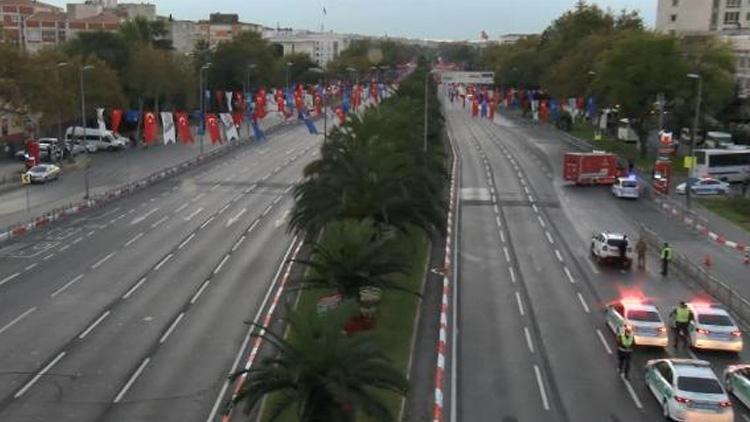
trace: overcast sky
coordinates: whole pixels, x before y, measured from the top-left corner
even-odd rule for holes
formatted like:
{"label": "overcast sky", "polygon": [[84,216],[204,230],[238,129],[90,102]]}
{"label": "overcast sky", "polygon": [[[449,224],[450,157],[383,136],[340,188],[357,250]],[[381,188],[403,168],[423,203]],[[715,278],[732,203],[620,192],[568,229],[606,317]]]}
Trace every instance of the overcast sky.
{"label": "overcast sky", "polygon": [[[203,19],[213,12],[239,13],[241,20],[265,25],[319,30],[323,19],[326,30],[374,35],[386,35],[438,39],[477,39],[481,30],[485,30],[493,39],[504,33],[528,33],[539,32],[564,11],[573,7],[577,0],[156,0],[157,13],[163,15],[172,14],[175,19]],[[618,11],[623,8],[639,10],[648,27],[654,25],[657,0],[595,0],[589,2]],[[65,4],[66,0],[46,0],[61,6]],[[323,16],[323,7],[327,10],[327,15]],[[120,0],[138,2],[144,0]]]}

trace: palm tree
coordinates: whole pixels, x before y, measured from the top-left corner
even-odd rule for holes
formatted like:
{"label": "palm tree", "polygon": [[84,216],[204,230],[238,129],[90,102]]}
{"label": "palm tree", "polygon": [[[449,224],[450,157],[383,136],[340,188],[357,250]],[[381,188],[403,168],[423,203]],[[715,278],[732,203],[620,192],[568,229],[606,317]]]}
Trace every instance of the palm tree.
{"label": "palm tree", "polygon": [[343,306],[320,316],[313,311],[304,314],[293,312],[287,318],[291,328],[288,338],[284,338],[267,330],[260,336],[273,345],[277,352],[275,356],[263,359],[257,367],[235,373],[231,378],[246,377],[233,403],[244,402],[248,413],[266,396],[275,393],[280,399],[270,410],[270,421],[278,420],[288,409],[293,409],[300,422],[352,422],[359,411],[376,420],[386,422],[395,420],[394,416],[378,395],[377,391],[389,391],[404,396],[408,389],[408,382],[402,373],[394,369],[371,335],[363,333],[348,337],[342,332],[343,322],[353,310],[352,306]]}
{"label": "palm tree", "polygon": [[324,289],[333,288],[345,298],[358,298],[361,289],[367,287],[396,290],[417,294],[403,287],[395,280],[395,276],[406,274],[409,269],[408,262],[395,243],[392,233],[379,231],[374,226],[372,220],[357,220],[349,219],[328,224],[323,232],[321,242],[311,242],[312,256],[308,261],[300,259],[295,261],[313,269],[306,276],[300,289]]}

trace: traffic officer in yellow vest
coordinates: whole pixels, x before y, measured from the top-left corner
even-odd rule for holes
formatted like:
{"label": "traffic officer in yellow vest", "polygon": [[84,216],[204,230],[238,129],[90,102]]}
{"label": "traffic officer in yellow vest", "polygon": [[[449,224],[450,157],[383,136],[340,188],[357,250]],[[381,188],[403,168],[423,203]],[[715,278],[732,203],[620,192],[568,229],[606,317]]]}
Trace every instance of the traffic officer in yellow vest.
{"label": "traffic officer in yellow vest", "polygon": [[662,267],[661,274],[666,277],[668,273],[668,267],[669,263],[672,259],[672,250],[668,243],[664,241],[663,249],[662,247],[661,254]]}
{"label": "traffic officer in yellow vest", "polygon": [[617,338],[618,360],[618,373],[622,375],[627,379],[629,379],[630,362],[634,344],[634,337],[631,327],[626,325],[622,331],[618,334]]}
{"label": "traffic officer in yellow vest", "polygon": [[675,332],[674,335],[674,347],[677,348],[679,344],[679,338],[682,337],[686,347],[688,344],[688,327],[694,316],[683,300],[676,309],[674,309],[670,315],[670,319],[672,320]]}

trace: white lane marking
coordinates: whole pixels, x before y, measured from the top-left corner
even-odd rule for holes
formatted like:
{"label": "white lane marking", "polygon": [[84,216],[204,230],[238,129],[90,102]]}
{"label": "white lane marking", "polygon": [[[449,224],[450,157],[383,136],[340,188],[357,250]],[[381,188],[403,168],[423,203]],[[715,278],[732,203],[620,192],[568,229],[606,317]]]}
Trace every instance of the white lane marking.
{"label": "white lane marking", "polygon": [[635,404],[638,409],[642,409],[643,407],[641,402],[637,396],[630,382],[621,373],[620,377],[621,379],[624,383],[631,397]]}
{"label": "white lane marking", "polygon": [[546,411],[550,410],[547,395],[545,390],[541,373],[540,368],[535,363],[534,367],[536,378],[542,401],[543,407]]}
{"label": "white lane marking", "polygon": [[571,284],[575,284],[575,280],[572,274],[567,266],[564,266],[563,269],[565,273]]}
{"label": "white lane marking", "polygon": [[158,211],[159,207],[155,207],[146,213],[138,217],[137,217],[131,221],[130,225],[134,225],[139,223],[143,221],[147,218],[154,213]]}
{"label": "white lane marking", "polygon": [[128,247],[133,243],[143,236],[143,232],[139,233],[128,241],[126,242],[124,246],[127,247]]}
{"label": "white lane marking", "polygon": [[76,244],[83,240],[83,237],[79,237],[77,238],[73,241],[70,243],[75,244]]}
{"label": "white lane marking", "polygon": [[50,259],[54,257],[55,256],[54,252],[53,254],[48,255],[41,259],[45,261]]}
{"label": "white lane marking", "polygon": [[271,211],[272,207],[272,205],[268,205],[261,214],[261,216],[265,216]]}
{"label": "white lane marking", "polygon": [[38,309],[35,307],[31,307],[33,308],[28,309],[5,325],[1,328],[0,329],[0,334],[1,334],[6,331],[26,317]]}
{"label": "white lane marking", "polygon": [[527,186],[524,186],[524,190],[526,194],[530,194],[530,191]]}
{"label": "white lane marking", "polygon": [[242,243],[246,239],[246,235],[242,235],[239,240],[235,243],[231,249],[232,252],[235,252]]}
{"label": "white lane marking", "polygon": [[93,230],[89,232],[88,232],[86,236],[90,237],[94,235],[95,233],[95,231]]}
{"label": "white lane marking", "polygon": [[184,240],[178,247],[178,249],[182,249],[185,245],[191,241],[195,235],[195,233],[191,233],[189,237]]}
{"label": "white lane marking", "polygon": [[134,208],[130,209],[127,213],[127,214],[131,214],[136,212],[136,208]]}
{"label": "white lane marking", "polygon": [[499,228],[503,226],[502,225],[501,220],[499,216],[496,216],[496,224]]}
{"label": "white lane marking", "polygon": [[499,214],[499,209],[497,204],[495,204],[493,205],[494,211],[497,214]]}
{"label": "white lane marking", "polygon": [[112,252],[91,266],[91,269],[96,269],[107,261],[111,258],[116,254],[116,252]]}
{"label": "white lane marking", "polygon": [[14,279],[20,275],[20,272],[15,272],[17,273],[12,274],[1,280],[0,281],[0,286],[1,286]]}
{"label": "white lane marking", "polygon": [[244,195],[244,193],[239,193],[241,194],[238,194],[231,199],[231,202],[236,202],[241,199]]}
{"label": "white lane marking", "polygon": [[122,299],[127,299],[148,279],[145,277],[143,277],[132,287],[122,296]]}
{"label": "white lane marking", "polygon": [[515,284],[516,282],[516,276],[513,267],[508,267],[508,268],[511,278],[512,283]]}
{"label": "white lane marking", "polygon": [[177,208],[174,212],[174,213],[178,213],[182,211],[189,206],[187,205],[189,204],[185,203],[184,204]]}
{"label": "white lane marking", "polygon": [[119,403],[130,388],[143,371],[150,361],[150,357],[147,357],[140,365],[137,369],[135,373],[133,374],[125,385],[115,398],[113,402],[115,403]]}
{"label": "white lane marking", "polygon": [[554,240],[552,236],[549,231],[545,231],[545,234],[549,243],[552,244],[554,244]]}
{"label": "white lane marking", "polygon": [[503,231],[499,231],[500,236],[501,240],[501,241],[503,244],[507,242],[506,241]]}
{"label": "white lane marking", "polygon": [[515,295],[516,299],[519,310],[520,315],[522,316],[526,315],[525,314],[521,297],[519,292],[517,291],[516,290]]}
{"label": "white lane marking", "polygon": [[578,291],[577,296],[583,308],[586,313],[590,313],[590,310],[588,306],[585,301],[585,300],[580,292],[579,293]]}
{"label": "white lane marking", "polygon": [[239,218],[247,212],[247,208],[244,208],[241,210],[235,215],[227,220],[225,227],[228,228],[238,221]]}
{"label": "white lane marking", "polygon": [[203,207],[200,207],[183,219],[186,221],[190,221],[190,220],[201,212],[203,211]]}
{"label": "white lane marking", "polygon": [[195,202],[202,198],[204,195],[205,197],[205,193],[199,193],[199,194],[192,198],[192,202]]}
{"label": "white lane marking", "polygon": [[84,276],[82,273],[69,281],[65,284],[53,292],[51,293],[50,297],[54,298],[72,285],[82,279]]}
{"label": "white lane marking", "polygon": [[287,151],[286,151],[285,155],[287,155],[292,154],[295,150],[295,148],[293,148],[291,149]]}
{"label": "white lane marking", "polygon": [[214,268],[213,274],[217,274],[218,273],[229,258],[229,255],[225,255],[223,259],[220,262],[215,269]]}
{"label": "white lane marking", "polygon": [[539,210],[537,206],[535,205],[537,204],[532,204],[532,208],[535,213],[539,213]]}
{"label": "white lane marking", "polygon": [[534,354],[534,347],[530,332],[528,328],[529,327],[524,327],[524,333],[526,338],[527,346],[528,347],[531,354]]}
{"label": "white lane marking", "polygon": [[613,352],[600,329],[596,328],[596,332],[607,353],[607,354],[612,355]]}
{"label": "white lane marking", "polygon": [[275,225],[276,228],[283,226],[287,220],[292,210],[288,209],[282,214],[282,217],[276,220]]}
{"label": "white lane marking", "polygon": [[209,190],[209,191],[213,191],[219,188],[220,186],[220,184],[216,184],[212,186]]}
{"label": "white lane marking", "polygon": [[227,204],[219,210],[217,214],[221,214],[232,205],[228,203],[229,204]]}
{"label": "white lane marking", "polygon": [[151,227],[152,229],[157,227],[163,223],[163,222],[167,221],[168,217],[166,216],[163,217],[152,224]]}
{"label": "white lane marking", "polygon": [[529,202],[533,204],[534,203],[534,199],[532,195],[527,195],[527,197],[529,201]]}
{"label": "white lane marking", "polygon": [[90,332],[94,330],[96,326],[102,322],[110,313],[110,312],[108,309],[83,332],[77,337],[80,339],[84,339]]}
{"label": "white lane marking", "polygon": [[31,264],[26,267],[25,266],[25,271],[28,271],[34,268],[39,264],[37,263],[33,263]]}
{"label": "white lane marking", "polygon": [[184,316],[186,314],[182,311],[178,316],[173,322],[168,329],[162,336],[159,341],[160,344],[164,343],[169,336]]}
{"label": "white lane marking", "polygon": [[173,254],[171,253],[164,258],[155,266],[153,270],[156,271],[157,271],[167,262],[173,257]]}
{"label": "white lane marking", "polygon": [[22,396],[29,389],[45,374],[66,355],[65,350],[59,354],[47,365],[40,371],[23,387],[19,391],[15,393],[14,398],[17,399]]}
{"label": "white lane marking", "polygon": [[60,248],[59,248],[58,252],[62,252],[70,248],[70,245],[65,245]]}
{"label": "white lane marking", "polygon": [[504,255],[507,262],[510,263],[510,257],[508,248],[505,245],[503,248]]}
{"label": "white lane marking", "polygon": [[191,305],[195,303],[208,285],[210,283],[211,279],[206,279],[199,289],[194,295],[191,299],[190,302]]}
{"label": "white lane marking", "polygon": [[559,250],[560,249],[555,249],[555,254],[559,262],[564,262],[564,260]]}
{"label": "white lane marking", "polygon": [[212,216],[204,222],[200,227],[200,229],[202,229],[204,228],[214,220],[214,216]]}
{"label": "white lane marking", "polygon": [[259,223],[261,221],[258,219],[256,220],[255,220],[251,226],[247,229],[246,233],[251,233]]}
{"label": "white lane marking", "polygon": [[539,222],[539,223],[544,229],[546,226],[546,225],[544,221],[541,217],[542,216],[537,216],[537,218]]}
{"label": "white lane marking", "polygon": [[599,274],[599,270],[598,269],[591,260],[592,259],[585,259],[586,263],[587,262],[591,269],[594,274]]}

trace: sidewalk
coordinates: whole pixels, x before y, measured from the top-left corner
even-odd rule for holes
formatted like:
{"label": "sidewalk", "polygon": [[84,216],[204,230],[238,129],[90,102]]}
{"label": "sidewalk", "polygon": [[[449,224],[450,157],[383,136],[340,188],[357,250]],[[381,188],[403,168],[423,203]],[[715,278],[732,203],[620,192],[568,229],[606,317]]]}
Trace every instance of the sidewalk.
{"label": "sidewalk", "polygon": [[16,161],[11,159],[3,158],[0,161],[0,193],[8,189],[12,189],[14,185],[20,184],[20,173],[24,168],[24,164],[20,161]]}

